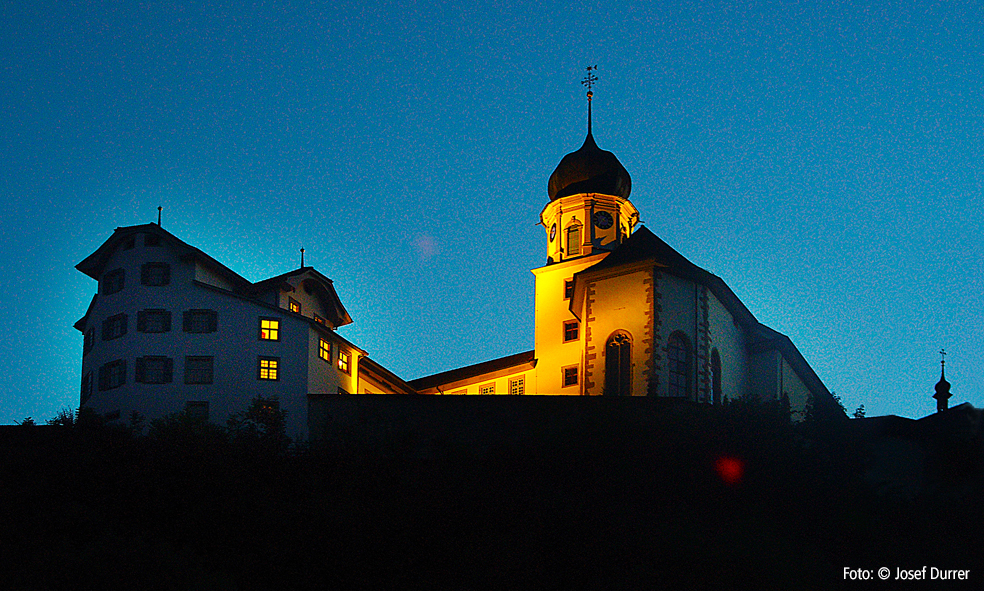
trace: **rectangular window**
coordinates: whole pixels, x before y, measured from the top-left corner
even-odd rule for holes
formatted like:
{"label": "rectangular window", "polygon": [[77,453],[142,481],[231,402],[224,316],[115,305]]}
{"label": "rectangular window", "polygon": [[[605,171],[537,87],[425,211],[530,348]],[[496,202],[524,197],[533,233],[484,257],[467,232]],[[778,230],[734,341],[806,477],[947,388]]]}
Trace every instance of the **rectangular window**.
{"label": "rectangular window", "polygon": [[144,356],[136,359],[135,381],[139,383],[154,384],[172,383],[173,364],[173,360],[167,357],[161,356]]}
{"label": "rectangular window", "polygon": [[184,384],[213,384],[213,356],[185,356],[185,365]]}
{"label": "rectangular window", "polygon": [[94,342],[94,330],[90,327],[84,334],[84,340],[83,355],[88,354],[91,350],[93,346]]}
{"label": "rectangular window", "polygon": [[102,340],[112,340],[124,336],[127,331],[127,318],[126,314],[118,314],[108,318],[103,321],[102,330]]}
{"label": "rectangular window", "polygon": [[149,286],[164,286],[169,284],[170,276],[170,268],[169,264],[161,262],[144,263],[141,267],[141,284]]}
{"label": "rectangular window", "polygon": [[319,339],[319,357],[323,360],[330,363],[332,354],[330,342],[322,338],[323,339]]}
{"label": "rectangular window", "polygon": [[350,374],[350,353],[340,350],[339,349],[338,358],[338,369],[346,374]]}
{"label": "rectangular window", "polygon": [[525,377],[519,377],[521,378],[513,379],[509,380],[509,395],[523,395],[525,392]]}
{"label": "rectangular window", "polygon": [[148,309],[139,311],[138,310],[137,325],[138,332],[149,333],[158,333],[169,332],[171,328],[171,315],[169,311],[161,309]]}
{"label": "rectangular window", "polygon": [[92,372],[88,372],[83,375],[81,386],[81,390],[80,405],[84,405],[90,398],[92,393]]}
{"label": "rectangular window", "polygon": [[569,280],[565,280],[564,287],[564,299],[566,300],[570,299],[573,295],[574,287],[574,283],[573,278]]}
{"label": "rectangular window", "polygon": [[291,312],[301,314],[301,304],[296,300],[292,298],[289,298],[289,309]]}
{"label": "rectangular window", "polygon": [[156,235],[146,234],[144,236],[144,243],[145,247],[155,247],[160,245],[160,237]]}
{"label": "rectangular window", "polygon": [[125,281],[125,272],[122,268],[107,272],[103,277],[102,284],[102,294],[105,295],[116,293],[123,289]]}
{"label": "rectangular window", "polygon": [[207,422],[209,417],[209,403],[206,401],[188,401],[185,406],[185,411],[188,417],[189,418],[196,421]]}
{"label": "rectangular window", "polygon": [[135,239],[132,235],[123,241],[122,246],[122,250],[129,250],[134,248],[135,244]]}
{"label": "rectangular window", "polygon": [[183,328],[184,332],[193,333],[210,333],[217,331],[217,313],[215,310],[201,309],[192,309],[183,312]]}
{"label": "rectangular window", "polygon": [[579,338],[579,324],[576,320],[574,321],[565,321],[563,327],[564,325],[564,342],[568,342],[575,341]]}
{"label": "rectangular window", "polygon": [[494,382],[486,384],[479,387],[479,395],[491,395],[495,393],[495,386]]}
{"label": "rectangular window", "polygon": [[580,232],[580,226],[572,226],[566,230],[567,245],[566,246],[566,254],[569,256],[575,256],[580,254],[581,245]]}
{"label": "rectangular window", "polygon": [[126,360],[117,360],[103,365],[99,371],[99,391],[109,390],[124,385],[126,380]]}
{"label": "rectangular window", "polygon": [[260,340],[268,340],[279,341],[279,320],[268,318],[260,319]]}
{"label": "rectangular window", "polygon": [[578,385],[579,375],[579,366],[570,366],[563,368],[563,386],[566,387]]}
{"label": "rectangular window", "polygon": [[314,321],[320,324],[325,325],[326,325],[326,322],[324,318],[315,313],[313,316]]}
{"label": "rectangular window", "polygon": [[271,357],[260,357],[258,365],[258,378],[261,380],[271,380],[275,381],[279,379],[279,358]]}

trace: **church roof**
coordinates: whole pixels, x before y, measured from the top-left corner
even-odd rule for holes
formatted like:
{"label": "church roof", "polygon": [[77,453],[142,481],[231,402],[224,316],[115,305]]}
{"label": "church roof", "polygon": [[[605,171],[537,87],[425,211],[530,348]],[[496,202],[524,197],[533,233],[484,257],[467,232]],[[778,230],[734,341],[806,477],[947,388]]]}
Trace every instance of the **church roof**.
{"label": "church roof", "polygon": [[599,148],[596,144],[590,129],[583,144],[578,150],[565,156],[551,175],[548,184],[548,194],[551,201],[567,196],[583,193],[597,193],[616,196],[628,199],[631,189],[631,180],[629,174],[613,153]]}
{"label": "church roof", "polygon": [[497,372],[509,372],[521,367],[530,368],[535,367],[535,351],[531,350],[443,372],[411,380],[407,383],[419,392],[444,384],[448,384],[485,374],[489,374],[489,380]]}

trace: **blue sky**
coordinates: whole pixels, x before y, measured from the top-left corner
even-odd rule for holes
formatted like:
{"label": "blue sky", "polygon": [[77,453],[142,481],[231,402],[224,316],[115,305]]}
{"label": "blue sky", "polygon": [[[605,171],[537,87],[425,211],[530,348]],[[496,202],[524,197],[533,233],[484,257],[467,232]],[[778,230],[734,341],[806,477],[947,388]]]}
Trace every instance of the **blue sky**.
{"label": "blue sky", "polygon": [[547,178],[563,156],[579,147],[585,133],[584,66],[598,64],[594,132],[600,146],[615,153],[633,177],[632,198],[646,226],[695,263],[722,277],[760,321],[788,335],[850,412],[862,402],[870,413],[920,417],[934,410],[933,387],[939,376],[939,349],[945,346],[955,402],[984,406],[982,235],[984,21],[974,3],[570,3],[298,2],[226,3],[4,2],[0,3],[0,282],[8,316],[0,356],[7,384],[0,396],[0,423],[47,418],[78,403],[82,338],[73,328],[97,286],[73,267],[120,226],[151,222],[163,204],[165,228],[254,281],[295,268],[302,245],[308,262],[330,277],[355,321],[341,333],[405,379],[530,349],[533,344],[533,269],[545,261],[545,237],[536,221],[546,199]]}

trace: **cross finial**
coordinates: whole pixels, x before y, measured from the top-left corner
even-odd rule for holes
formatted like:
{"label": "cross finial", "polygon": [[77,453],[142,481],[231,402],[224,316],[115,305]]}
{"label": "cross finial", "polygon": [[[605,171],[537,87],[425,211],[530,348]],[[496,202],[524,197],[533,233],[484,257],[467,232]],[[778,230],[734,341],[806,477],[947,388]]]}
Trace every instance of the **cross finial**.
{"label": "cross finial", "polygon": [[158,209],[158,221],[157,221],[159,228],[161,225],[161,220],[162,210],[162,206],[159,205],[157,209]]}
{"label": "cross finial", "polygon": [[941,367],[946,365],[945,364],[945,358],[946,354],[945,349],[941,349],[939,353],[940,353],[941,357]]}
{"label": "cross finial", "polygon": [[300,249],[301,259],[301,268],[305,267],[304,266],[304,256],[305,250],[302,246]]}
{"label": "cross finial", "polygon": [[587,95],[589,103],[593,95],[592,87],[598,81],[598,77],[593,73],[597,71],[597,65],[593,66],[587,66],[586,69],[587,73],[581,82],[587,89]]}

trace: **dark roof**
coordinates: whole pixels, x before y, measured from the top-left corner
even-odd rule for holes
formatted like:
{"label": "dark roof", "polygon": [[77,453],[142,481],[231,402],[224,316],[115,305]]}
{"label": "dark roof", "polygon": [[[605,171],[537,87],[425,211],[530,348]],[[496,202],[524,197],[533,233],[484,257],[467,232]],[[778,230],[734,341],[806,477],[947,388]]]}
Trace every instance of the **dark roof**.
{"label": "dark roof", "polygon": [[631,189],[631,179],[628,172],[613,153],[600,149],[589,130],[582,146],[576,151],[566,155],[561,161],[550,177],[548,184],[548,194],[551,201],[567,196],[583,193],[597,193],[616,196],[628,199]]}
{"label": "dark roof", "polygon": [[524,352],[484,362],[415,379],[408,382],[410,386],[419,391],[425,390],[441,384],[449,383],[488,373],[506,369],[528,363],[532,367],[535,362],[535,351]]}
{"label": "dark roof", "polygon": [[361,375],[364,372],[377,382],[383,383],[389,386],[393,391],[393,393],[406,394],[415,394],[416,392],[408,383],[398,376],[367,356],[359,358],[358,366],[358,370]]}

